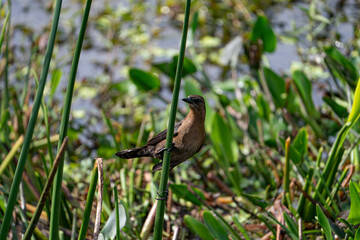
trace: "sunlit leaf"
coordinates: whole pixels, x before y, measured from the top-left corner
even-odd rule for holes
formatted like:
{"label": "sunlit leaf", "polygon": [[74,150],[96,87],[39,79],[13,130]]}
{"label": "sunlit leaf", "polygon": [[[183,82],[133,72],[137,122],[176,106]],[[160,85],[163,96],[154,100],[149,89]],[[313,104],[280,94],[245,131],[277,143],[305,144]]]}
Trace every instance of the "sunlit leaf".
{"label": "sunlit leaf", "polygon": [[318,218],[320,224],[324,232],[325,238],[328,240],[329,240],[333,239],[331,233],[331,227],[328,221],[328,220],[322,210],[319,206],[320,205],[316,205],[316,211]]}
{"label": "sunlit leaf", "polygon": [[352,108],[348,118],[347,122],[351,122],[353,126],[358,119],[360,115],[360,82],[359,80],[355,91]]}
{"label": "sunlit leaf", "polygon": [[212,236],[218,240],[228,240],[228,234],[225,228],[210,212],[206,211],[204,211],[203,215],[204,221],[208,229],[212,235]]}
{"label": "sunlit leaf", "polygon": [[276,37],[268,20],[265,16],[258,16],[258,17],[253,28],[251,38],[251,42],[255,43],[259,39],[261,39],[263,44],[263,51],[266,52],[271,52],[275,51],[277,42]]}
{"label": "sunlit leaf", "polygon": [[210,240],[214,239],[214,238],[206,227],[198,220],[188,215],[185,215],[184,220],[186,226],[194,233],[198,235],[201,239],[206,240]]}
{"label": "sunlit leaf", "polygon": [[139,90],[145,91],[156,90],[160,88],[160,80],[154,75],[150,73],[139,69],[131,68],[129,71],[129,76],[132,82],[136,85]]}
{"label": "sunlit leaf", "polygon": [[360,210],[359,212],[360,206],[360,196],[359,191],[354,182],[350,182],[350,196],[351,200],[350,211],[347,221],[350,223],[354,225],[360,224]]}
{"label": "sunlit leaf", "polygon": [[62,73],[62,71],[58,69],[55,69],[52,74],[50,85],[50,96],[49,94],[50,99],[52,99],[55,93],[57,87],[61,79]]}

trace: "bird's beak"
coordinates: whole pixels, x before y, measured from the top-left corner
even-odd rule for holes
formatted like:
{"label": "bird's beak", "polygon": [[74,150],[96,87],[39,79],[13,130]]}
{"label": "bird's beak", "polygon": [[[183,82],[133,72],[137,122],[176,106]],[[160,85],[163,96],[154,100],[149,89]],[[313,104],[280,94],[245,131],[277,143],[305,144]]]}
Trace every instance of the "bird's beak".
{"label": "bird's beak", "polygon": [[190,104],[194,104],[194,101],[190,98],[184,98],[181,100]]}

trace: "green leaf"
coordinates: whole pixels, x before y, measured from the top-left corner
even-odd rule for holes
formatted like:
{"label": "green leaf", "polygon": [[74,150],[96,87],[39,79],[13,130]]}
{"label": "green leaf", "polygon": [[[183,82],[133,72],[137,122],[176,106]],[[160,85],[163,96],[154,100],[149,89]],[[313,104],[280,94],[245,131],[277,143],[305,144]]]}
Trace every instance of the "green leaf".
{"label": "green leaf", "polygon": [[229,240],[227,231],[221,223],[208,211],[204,211],[203,215],[204,221],[208,229],[212,235],[212,236],[218,240]]}
{"label": "green leaf", "polygon": [[285,101],[285,94],[286,92],[285,83],[284,79],[279,76],[270,69],[268,68],[264,68],[264,74],[266,82],[275,104],[277,108],[279,108],[284,107]]}
{"label": "green leaf", "polygon": [[274,52],[276,48],[276,44],[277,40],[276,41],[276,36],[273,31],[270,24],[269,25],[268,19],[264,16],[258,16],[258,17],[253,28],[253,30],[251,36],[251,42],[255,43],[256,42],[260,39],[262,40],[263,44],[263,51],[266,52]]}
{"label": "green leaf", "polygon": [[[178,59],[178,55],[175,55],[170,62],[164,62],[153,64],[151,65],[156,68],[166,75],[173,79],[175,78],[177,63]],[[185,57],[184,60],[182,73],[182,77],[184,77],[188,75],[196,72],[197,70],[195,65],[190,59]]]}
{"label": "green leaf", "polygon": [[[110,239],[114,239],[116,235],[116,214],[115,209],[114,209],[106,222],[99,235],[99,240],[105,239],[104,240]],[[127,219],[126,218],[126,214],[124,206],[121,204],[119,204],[119,225],[120,231],[126,224]]]}
{"label": "green leaf", "polygon": [[290,150],[289,155],[291,160],[296,164],[298,164],[302,162],[304,156],[307,152],[307,141],[308,137],[307,132],[305,127],[304,127],[300,129],[295,138],[293,142],[290,146]]}
{"label": "green leaf", "polygon": [[203,95],[203,94],[198,83],[195,81],[190,79],[186,79],[184,85],[185,96],[194,95]]}
{"label": "green leaf", "polygon": [[[196,72],[197,70],[195,65],[189,58],[185,57],[184,60],[182,73],[182,77],[184,77],[191,74]],[[173,60],[170,65],[173,70],[174,74],[174,78],[175,76],[177,63],[178,61],[178,55],[177,55],[173,57]]]}
{"label": "green leaf", "polygon": [[257,196],[251,195],[245,193],[241,193],[241,196],[245,198],[253,204],[260,207],[260,208],[264,209],[268,206],[270,205],[264,200],[264,199]]}
{"label": "green leaf", "polygon": [[336,77],[344,82],[347,82],[350,86],[354,88],[356,85],[359,78],[359,75],[357,70],[355,66],[344,56],[336,48],[331,46],[332,47],[325,47],[324,50],[326,55],[325,60],[326,63],[329,69],[335,77]]}
{"label": "green leaf", "polygon": [[360,195],[358,190],[354,182],[350,182],[350,196],[351,200],[350,211],[347,221],[352,224],[355,225],[360,224],[360,210],[359,212],[360,206]]}
{"label": "green leaf", "polygon": [[348,112],[346,106],[343,106],[345,105],[341,103],[345,103],[346,105],[346,102],[339,99],[335,97],[324,96],[323,99],[323,100],[335,113],[336,114],[341,118],[345,118],[348,116]]}
{"label": "green leaf", "polygon": [[260,93],[257,98],[257,101],[256,101],[259,113],[259,116],[269,122],[270,118],[271,111],[270,108],[269,104],[264,98],[262,94]]}
{"label": "green leaf", "polygon": [[320,224],[324,232],[325,238],[328,240],[329,240],[333,239],[331,233],[331,227],[326,216],[325,215],[319,205],[316,205],[316,211],[318,218]]}
{"label": "green leaf", "polygon": [[198,235],[201,239],[206,240],[210,240],[215,239],[211,234],[207,228],[198,220],[188,215],[185,215],[184,220],[185,224],[190,230],[192,232]]}
{"label": "green leaf", "polygon": [[309,115],[309,116],[316,117],[318,116],[318,112],[317,112],[314,104],[312,98],[312,86],[310,81],[304,73],[303,71],[298,70],[293,73],[293,79],[296,86],[300,94],[300,96],[305,106],[306,110]]}
{"label": "green leaf", "polygon": [[347,122],[351,122],[351,126],[353,126],[358,119],[360,115],[360,81],[358,81],[358,84],[357,84],[354,96],[352,108],[348,118]]}
{"label": "green leaf", "polygon": [[298,236],[298,227],[295,221],[284,211],[283,213],[284,219],[286,223],[286,224],[291,232],[296,236]]}
{"label": "green leaf", "polygon": [[61,79],[62,73],[62,71],[58,69],[55,69],[52,74],[50,89],[50,96],[49,94],[50,99],[52,99],[55,93],[57,87]]}
{"label": "green leaf", "polygon": [[354,240],[360,240],[360,227],[359,227],[356,232]]}
{"label": "green leaf", "polygon": [[210,136],[213,142],[215,150],[225,161],[224,162],[229,168],[231,162],[232,163],[233,163],[237,161],[239,152],[237,151],[239,150],[237,146],[236,140],[235,140],[229,127],[219,113],[216,113],[213,118],[212,123],[212,128]]}
{"label": "green leaf", "polygon": [[150,73],[139,69],[131,68],[129,71],[129,76],[132,82],[136,85],[139,90],[144,91],[156,90],[160,88],[160,80],[154,75]]}
{"label": "green leaf", "polygon": [[[171,184],[170,187],[174,194],[175,194],[180,198],[182,198],[193,203],[194,204],[200,206],[202,205],[201,201],[197,199],[197,197],[189,191],[186,185],[182,184]],[[198,189],[192,187],[192,190],[199,196],[204,200],[206,200],[206,199],[203,193]]]}

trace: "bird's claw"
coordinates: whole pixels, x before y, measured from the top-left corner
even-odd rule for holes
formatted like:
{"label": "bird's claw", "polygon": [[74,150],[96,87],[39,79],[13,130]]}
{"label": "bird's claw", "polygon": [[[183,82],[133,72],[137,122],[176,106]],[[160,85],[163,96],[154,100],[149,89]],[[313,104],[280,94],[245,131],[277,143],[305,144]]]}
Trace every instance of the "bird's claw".
{"label": "bird's claw", "polygon": [[168,148],[163,149],[169,153],[175,148],[175,143],[172,142],[170,147]]}
{"label": "bird's claw", "polygon": [[161,197],[159,193],[159,191],[157,191],[157,196],[159,196],[154,199],[159,200],[167,200],[168,196],[168,190],[164,190],[166,191],[162,191],[162,193],[165,193],[165,196]]}

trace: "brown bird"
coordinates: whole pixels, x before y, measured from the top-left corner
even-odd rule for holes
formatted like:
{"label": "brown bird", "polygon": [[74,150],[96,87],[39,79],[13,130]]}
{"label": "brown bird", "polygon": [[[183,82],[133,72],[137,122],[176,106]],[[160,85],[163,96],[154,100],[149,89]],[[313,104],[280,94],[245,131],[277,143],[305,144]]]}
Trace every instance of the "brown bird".
{"label": "brown bird", "polygon": [[[179,164],[190,158],[200,150],[204,143],[206,137],[204,124],[206,111],[204,98],[198,95],[191,95],[186,98],[181,99],[185,102],[189,104],[190,110],[187,116],[181,121],[175,124],[173,143],[173,146],[168,150],[171,150],[170,170]],[[147,142],[147,144],[142,147],[124,150],[116,153],[118,157],[125,159],[141,157],[151,157],[162,160],[165,152],[166,151],[165,146],[167,132],[167,128]],[[152,170],[157,171],[162,169],[162,162],[161,162],[153,166]]]}

